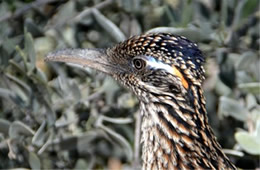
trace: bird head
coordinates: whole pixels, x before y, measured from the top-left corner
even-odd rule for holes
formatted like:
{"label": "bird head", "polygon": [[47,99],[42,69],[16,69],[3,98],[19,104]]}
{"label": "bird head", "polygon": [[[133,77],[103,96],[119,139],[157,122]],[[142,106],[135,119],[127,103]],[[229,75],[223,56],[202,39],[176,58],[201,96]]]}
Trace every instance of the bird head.
{"label": "bird head", "polygon": [[165,33],[157,33],[155,34],[146,34],[138,36],[135,36],[111,48],[105,49],[70,49],[62,50],[48,54],[46,58],[47,61],[58,61],[77,64],[95,69],[105,73],[113,77],[122,84],[133,91],[140,100],[144,102],[150,102],[156,99],[151,96],[162,95],[168,95],[183,96],[189,90],[191,86],[196,85],[200,86],[204,78],[204,70],[202,65],[204,62],[204,58],[201,53],[196,44],[183,37]]}

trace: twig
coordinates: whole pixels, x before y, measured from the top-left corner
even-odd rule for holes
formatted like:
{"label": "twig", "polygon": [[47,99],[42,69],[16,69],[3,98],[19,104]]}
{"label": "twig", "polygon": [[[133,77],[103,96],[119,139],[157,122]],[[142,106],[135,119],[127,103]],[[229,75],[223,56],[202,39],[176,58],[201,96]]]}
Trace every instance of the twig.
{"label": "twig", "polygon": [[16,159],[16,155],[13,150],[12,147],[11,141],[12,142],[10,138],[8,141],[7,139],[7,142],[9,150],[8,157],[11,159]]}
{"label": "twig", "polygon": [[112,118],[102,115],[100,115],[104,121],[110,122],[116,124],[125,124],[132,123],[132,119],[130,118]]}
{"label": "twig", "polygon": [[231,155],[239,157],[243,157],[244,155],[244,153],[243,152],[231,149],[222,149],[225,154]]}
{"label": "twig", "polygon": [[112,137],[117,140],[118,144],[119,142],[120,144],[124,150],[127,157],[128,161],[131,161],[133,158],[133,153],[130,145],[128,141],[121,135],[117,133],[111,129],[101,124],[102,125],[96,126],[98,127],[105,131],[107,133]]}
{"label": "twig", "polygon": [[111,37],[113,37],[116,42],[121,42],[125,40],[126,38],[124,34],[119,28],[116,24],[114,24],[111,20],[106,17],[100,12],[96,8],[92,8],[92,12],[93,16],[99,25],[111,35]]}
{"label": "twig", "polygon": [[99,10],[106,7],[111,4],[112,4],[114,0],[107,0],[102,2],[98,4],[97,4],[94,6],[90,8],[88,7],[81,12],[76,16],[75,16],[73,20],[72,18],[72,22],[78,22],[84,17],[90,14],[91,14],[92,11],[90,11],[94,8],[99,9]]}
{"label": "twig", "polygon": [[21,8],[17,9],[14,13],[15,14],[12,14],[9,12],[5,15],[1,17],[0,18],[0,22],[6,21],[7,20],[11,18],[16,18],[23,14],[32,8],[37,8],[42,5],[44,5],[48,3],[60,1],[61,0],[39,0],[35,1],[26,5],[25,5]]}

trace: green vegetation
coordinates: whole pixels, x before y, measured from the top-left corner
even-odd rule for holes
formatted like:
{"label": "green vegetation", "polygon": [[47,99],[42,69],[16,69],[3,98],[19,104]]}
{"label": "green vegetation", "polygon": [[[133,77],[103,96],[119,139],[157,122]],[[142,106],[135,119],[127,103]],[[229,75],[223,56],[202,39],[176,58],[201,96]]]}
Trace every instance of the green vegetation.
{"label": "green vegetation", "polygon": [[131,167],[133,162],[135,137],[134,132],[135,122],[138,112],[138,102],[134,95],[122,88],[111,79],[88,68],[84,69],[60,63],[46,63],[42,60],[48,52],[63,48],[98,48],[109,47],[133,35],[154,31],[167,32],[185,36],[198,43],[207,59],[205,66],[207,74],[204,86],[210,123],[221,144],[230,158],[238,167],[250,169],[260,167],[260,60],[260,23],[259,0],[165,0],[85,0],[47,0],[41,1],[25,0],[2,0],[0,4],[0,161],[0,168],[17,168],[48,169],[52,168],[97,169],[113,169]]}

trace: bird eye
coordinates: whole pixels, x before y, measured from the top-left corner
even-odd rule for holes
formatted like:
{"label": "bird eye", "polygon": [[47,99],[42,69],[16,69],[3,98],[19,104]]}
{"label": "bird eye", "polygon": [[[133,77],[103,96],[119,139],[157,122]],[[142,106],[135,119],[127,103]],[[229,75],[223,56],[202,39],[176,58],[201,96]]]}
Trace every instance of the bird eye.
{"label": "bird eye", "polygon": [[143,69],[146,65],[146,62],[144,60],[137,58],[139,59],[134,59],[133,62],[134,67],[138,70],[139,70]]}

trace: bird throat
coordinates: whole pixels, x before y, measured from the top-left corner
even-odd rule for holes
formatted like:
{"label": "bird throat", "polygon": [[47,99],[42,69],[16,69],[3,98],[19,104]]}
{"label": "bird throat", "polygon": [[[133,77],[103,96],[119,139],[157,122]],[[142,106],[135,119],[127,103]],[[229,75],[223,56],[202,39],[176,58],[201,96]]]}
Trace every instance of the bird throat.
{"label": "bird throat", "polygon": [[204,97],[202,95],[202,90],[194,88],[193,90],[199,90],[199,96],[193,96],[196,100],[187,103],[187,99],[182,101],[175,98],[170,99],[170,97],[159,97],[161,101],[147,103],[141,102],[140,107],[142,118],[142,138],[141,136],[142,149],[143,169],[192,169],[196,168],[203,169],[217,169],[220,167],[227,167],[224,169],[235,169],[235,168],[222,151],[220,146],[216,140],[210,127],[209,127],[206,113]]}

